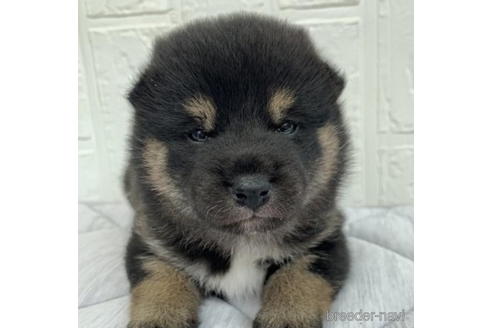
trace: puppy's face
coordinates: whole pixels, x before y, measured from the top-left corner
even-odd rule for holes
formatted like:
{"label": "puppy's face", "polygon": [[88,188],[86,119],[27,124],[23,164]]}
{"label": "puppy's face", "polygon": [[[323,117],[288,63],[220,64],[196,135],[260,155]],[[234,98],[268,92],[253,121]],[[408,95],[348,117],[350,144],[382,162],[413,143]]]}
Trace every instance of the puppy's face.
{"label": "puppy's face", "polygon": [[[310,204],[317,201],[335,180],[340,160],[340,151],[343,142],[341,118],[336,101],[343,87],[343,81],[308,48],[296,59],[290,60],[277,56],[278,44],[263,48],[264,52],[260,55],[252,46],[250,50],[231,47],[225,54],[213,44],[174,44],[169,39],[157,44],[152,62],[129,96],[136,109],[134,143],[145,186],[154,192],[171,213],[192,224],[196,220],[200,220],[211,228],[239,234],[273,230],[287,223],[300,219]],[[167,51],[176,46],[182,52],[190,56],[177,58]],[[259,35],[258,40],[268,45]],[[303,33],[301,42],[306,42],[305,37]]]}

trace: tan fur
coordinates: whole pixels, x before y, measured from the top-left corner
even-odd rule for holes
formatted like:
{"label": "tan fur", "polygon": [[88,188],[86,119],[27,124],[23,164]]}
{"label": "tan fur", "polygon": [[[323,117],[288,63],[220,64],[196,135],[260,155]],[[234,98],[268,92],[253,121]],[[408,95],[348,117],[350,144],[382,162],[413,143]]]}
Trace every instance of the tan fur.
{"label": "tan fur", "polygon": [[144,213],[141,210],[140,212],[136,212],[135,219],[134,227],[134,231],[140,236],[142,240],[147,246],[153,252],[160,257],[170,261],[171,256],[170,252],[168,252],[166,248],[163,247],[161,242],[156,238],[151,227],[149,228],[148,219]]}
{"label": "tan fur", "polygon": [[154,190],[158,193],[158,195],[167,199],[182,209],[186,209],[187,207],[184,201],[184,197],[179,190],[176,183],[168,173],[167,166],[167,162],[168,150],[165,144],[155,139],[150,139],[146,141],[144,152],[144,163],[147,173],[146,177]]}
{"label": "tan fur", "polygon": [[291,107],[295,100],[294,96],[293,96],[292,92],[286,89],[279,89],[274,92],[269,101],[268,108],[269,113],[273,121],[277,124],[281,124],[286,114],[287,110]]}
{"label": "tan fur", "polygon": [[197,312],[200,301],[200,295],[198,290],[186,276],[171,266],[157,259],[145,260],[143,268],[149,274],[138,284],[132,290],[132,299],[130,313],[130,327],[136,327],[145,326],[145,324],[153,324],[160,327],[188,327],[185,325],[197,321]]}
{"label": "tan fur", "polygon": [[331,303],[334,294],[334,290],[328,282],[321,277],[308,271],[308,265],[315,257],[305,257],[283,267],[270,277],[263,291],[263,306],[256,319],[256,327],[265,327],[274,328],[287,327],[305,328],[317,326],[326,315]]}
{"label": "tan fur", "polygon": [[184,107],[187,112],[195,118],[196,118],[206,131],[211,131],[215,128],[216,108],[213,101],[208,97],[202,95],[198,95],[189,99],[185,103]]}
{"label": "tan fur", "polygon": [[317,196],[321,189],[325,187],[337,170],[337,161],[340,144],[335,125],[328,124],[318,130],[318,138],[321,148],[322,153],[316,164],[317,168],[310,184],[308,187],[305,198],[305,204]]}
{"label": "tan fur", "polygon": [[136,213],[135,220],[134,229],[135,233],[139,235],[148,248],[154,254],[165,261],[170,264],[174,267],[182,270],[186,270],[191,265],[190,262],[175,252],[163,245],[162,241],[155,236],[154,231],[148,224],[148,219],[142,211]]}
{"label": "tan fur", "polygon": [[129,202],[136,212],[141,207],[141,203],[139,193],[137,186],[137,178],[136,173],[133,167],[130,164],[125,171],[124,185],[125,183],[125,194]]}

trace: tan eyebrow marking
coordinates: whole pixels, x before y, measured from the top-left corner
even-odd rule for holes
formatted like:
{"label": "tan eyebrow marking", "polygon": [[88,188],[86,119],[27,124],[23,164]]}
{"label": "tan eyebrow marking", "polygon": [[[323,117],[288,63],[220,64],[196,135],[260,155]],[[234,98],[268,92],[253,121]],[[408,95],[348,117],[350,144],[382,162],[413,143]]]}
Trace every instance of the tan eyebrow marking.
{"label": "tan eyebrow marking", "polygon": [[184,105],[185,110],[202,124],[204,129],[207,131],[213,130],[215,126],[216,108],[211,98],[199,94],[187,100]]}
{"label": "tan eyebrow marking", "polygon": [[285,116],[287,111],[293,104],[295,100],[294,96],[293,96],[292,92],[286,89],[282,88],[275,91],[271,97],[268,104],[268,111],[272,119],[276,124],[280,124]]}

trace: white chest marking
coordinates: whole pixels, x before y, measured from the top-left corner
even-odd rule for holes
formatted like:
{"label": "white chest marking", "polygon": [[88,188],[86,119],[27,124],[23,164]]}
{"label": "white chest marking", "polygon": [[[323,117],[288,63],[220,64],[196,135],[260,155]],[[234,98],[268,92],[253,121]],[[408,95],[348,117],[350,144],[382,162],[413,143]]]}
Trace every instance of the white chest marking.
{"label": "white chest marking", "polygon": [[258,311],[261,305],[261,295],[266,272],[266,268],[260,267],[259,260],[264,259],[264,252],[259,252],[256,248],[251,248],[246,246],[238,249],[232,256],[229,270],[225,274],[209,277],[206,282],[207,287],[222,292],[229,302],[238,308],[250,317],[254,317]]}
{"label": "white chest marking", "polygon": [[228,271],[223,275],[210,276],[207,282],[207,285],[222,292],[228,298],[239,298],[254,294],[261,294],[261,292],[266,272],[265,268],[261,268],[258,264],[258,262],[262,257],[253,249],[246,247],[241,249],[234,253],[231,259],[231,263]]}

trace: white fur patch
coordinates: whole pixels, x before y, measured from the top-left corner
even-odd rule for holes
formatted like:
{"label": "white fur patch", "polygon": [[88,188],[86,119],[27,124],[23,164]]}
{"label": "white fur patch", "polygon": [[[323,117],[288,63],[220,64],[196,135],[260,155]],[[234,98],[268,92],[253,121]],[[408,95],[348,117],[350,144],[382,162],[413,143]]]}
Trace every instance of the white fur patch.
{"label": "white fur patch", "polygon": [[233,254],[230,267],[226,274],[221,276],[215,276],[208,280],[207,285],[216,290],[220,290],[231,304],[235,306],[248,316],[254,316],[261,306],[261,301],[260,301],[263,284],[267,269],[259,267],[258,262],[262,257],[256,250],[248,247],[241,247]]}
{"label": "white fur patch", "polygon": [[262,293],[261,292],[266,272],[264,268],[260,268],[258,261],[263,258],[255,250],[248,247],[242,247],[233,253],[229,270],[223,275],[216,275],[207,279],[206,285],[212,289],[221,291],[228,299],[235,298],[240,298],[249,295]]}
{"label": "white fur patch", "polygon": [[271,248],[250,246],[244,243],[239,243],[232,254],[229,270],[224,274],[210,275],[204,265],[194,265],[188,268],[188,272],[193,276],[198,279],[203,286],[207,289],[221,292],[227,299],[229,303],[233,305],[251,318],[254,318],[261,305],[261,296],[266,272],[266,268],[259,265],[259,262],[268,258],[278,258],[278,254]]}

